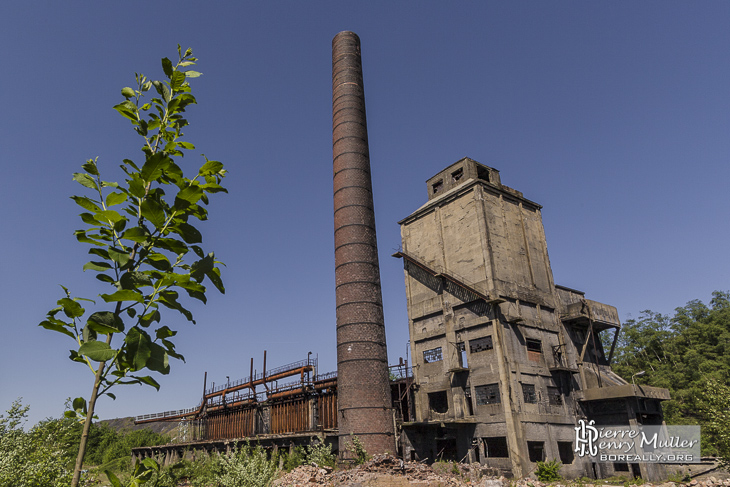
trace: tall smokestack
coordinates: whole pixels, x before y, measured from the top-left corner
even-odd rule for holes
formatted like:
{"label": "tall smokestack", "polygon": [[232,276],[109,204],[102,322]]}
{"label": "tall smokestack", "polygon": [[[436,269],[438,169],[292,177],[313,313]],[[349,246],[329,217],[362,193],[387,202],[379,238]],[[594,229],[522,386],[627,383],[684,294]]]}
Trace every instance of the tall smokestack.
{"label": "tall smokestack", "polygon": [[346,31],[336,35],[333,40],[333,165],[337,325],[338,389],[338,421],[340,454],[344,457],[350,456],[347,449],[354,435],[359,438],[369,454],[390,453],[395,455],[395,440],[380,281],[370,167],[359,37],[355,33]]}

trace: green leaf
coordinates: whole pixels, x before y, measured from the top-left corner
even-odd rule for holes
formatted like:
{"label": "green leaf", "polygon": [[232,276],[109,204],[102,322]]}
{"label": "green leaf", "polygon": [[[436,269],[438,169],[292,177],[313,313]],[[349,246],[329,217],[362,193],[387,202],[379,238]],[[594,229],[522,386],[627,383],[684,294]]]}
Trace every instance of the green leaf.
{"label": "green leaf", "polygon": [[122,236],[123,240],[124,239],[130,240],[137,243],[143,243],[150,236],[143,227],[132,227],[124,232]]}
{"label": "green leaf", "polygon": [[156,246],[165,250],[172,252],[177,255],[184,254],[188,251],[187,246],[182,242],[176,239],[172,238],[160,238],[156,240]]}
{"label": "green leaf", "polygon": [[121,276],[120,283],[123,289],[136,289],[142,286],[148,286],[152,285],[152,281],[145,273],[137,271],[128,271]]}
{"label": "green leaf", "polygon": [[121,90],[122,97],[123,96],[126,98],[130,98],[135,96],[135,90],[129,87],[126,87]]}
{"label": "green leaf", "polygon": [[141,205],[141,212],[142,216],[152,223],[157,228],[162,228],[166,222],[165,213],[163,208],[157,201],[150,199],[145,199]]}
{"label": "green leaf", "polygon": [[144,327],[148,327],[152,322],[160,322],[161,315],[160,315],[159,311],[155,310],[139,318],[140,325]]}
{"label": "green leaf", "polygon": [[79,317],[83,315],[85,311],[83,307],[78,303],[72,299],[68,298],[63,298],[57,301],[57,302],[63,309],[65,315],[70,318],[74,318]]}
{"label": "green leaf", "polygon": [[82,332],[82,338],[84,342],[89,342],[97,340],[97,334],[95,330],[93,329],[87,324],[83,329]]}
{"label": "green leaf", "polygon": [[113,210],[106,210],[97,212],[95,216],[96,220],[101,221],[105,221],[112,225],[116,223],[124,218],[117,212]]}
{"label": "green leaf", "polygon": [[69,358],[70,360],[82,363],[86,363],[85,359],[81,357],[77,351],[75,350],[69,350],[70,353]]}
{"label": "green leaf", "polygon": [[145,193],[145,184],[140,177],[135,174],[136,177],[128,181],[129,192],[134,196],[138,198],[144,197]]}
{"label": "green leaf", "polygon": [[165,349],[157,343],[152,342],[149,344],[150,350],[150,356],[146,363],[147,368],[153,371],[159,372],[165,375],[169,374],[170,368],[168,355]]}
{"label": "green leaf", "polygon": [[109,481],[112,485],[112,487],[123,487],[123,485],[120,481],[110,470],[106,469],[102,471],[104,472],[104,473],[107,477]]}
{"label": "green leaf", "polygon": [[83,266],[83,270],[105,271],[111,269],[112,267],[111,265],[106,262],[96,262],[92,261],[87,263]]}
{"label": "green leaf", "polygon": [[117,351],[113,349],[109,345],[104,342],[96,341],[89,341],[91,342],[86,342],[81,345],[78,351],[78,355],[84,355],[93,361],[102,362],[113,359]]}
{"label": "green leaf", "polygon": [[171,337],[176,335],[178,331],[175,331],[171,330],[168,326],[164,326],[156,330],[156,338],[159,339],[163,339]]}
{"label": "green leaf", "polygon": [[105,393],[105,394],[110,397],[114,400],[116,400],[116,396],[113,394],[109,392]]}
{"label": "green leaf", "polygon": [[73,400],[72,405],[73,409],[76,410],[80,410],[86,412],[87,412],[86,400],[82,397],[78,397]]}
{"label": "green leaf", "polygon": [[101,222],[95,219],[94,215],[90,213],[85,212],[80,214],[79,215],[83,222],[89,225],[96,226],[102,226]]}
{"label": "green leaf", "polygon": [[200,243],[202,242],[202,235],[196,228],[189,224],[184,222],[181,222],[172,229],[181,236],[185,242],[189,244]]}
{"label": "green leaf", "polygon": [[172,267],[167,257],[162,254],[150,252],[146,257],[145,262],[156,269],[163,271],[167,271]]}
{"label": "green leaf", "polygon": [[125,338],[126,358],[131,365],[133,370],[139,370],[145,367],[151,355],[151,349],[150,347],[152,343],[148,335],[142,330],[136,327],[130,329]]}
{"label": "green leaf", "polygon": [[125,101],[113,107],[116,110],[122,115],[127,118],[134,122],[138,122],[137,113],[137,108],[135,104],[129,100],[125,100]]}
{"label": "green leaf", "polygon": [[195,147],[192,143],[179,141],[178,144],[179,146],[189,150],[195,149]]}
{"label": "green leaf", "polygon": [[85,230],[78,230],[74,232],[74,234],[79,242],[84,243],[100,246],[106,246],[103,242],[88,237]]}
{"label": "green leaf", "polygon": [[95,180],[89,174],[83,173],[73,173],[73,180],[77,181],[80,184],[88,188],[97,190],[99,189]]}
{"label": "green leaf", "polygon": [[162,67],[165,74],[168,78],[172,76],[173,74],[173,66],[171,61],[166,57],[161,59],[161,63],[162,61]]}
{"label": "green leaf", "polygon": [[99,173],[96,165],[96,161],[92,159],[88,159],[87,162],[82,165],[82,169],[94,176],[99,176]]}
{"label": "green leaf", "polygon": [[218,268],[214,268],[206,273],[207,278],[208,277],[219,292],[225,295],[225,289],[222,281],[220,277],[220,271]]}
{"label": "green leaf", "polygon": [[107,195],[106,200],[106,206],[108,207],[116,205],[121,203],[127,200],[127,195],[123,193],[112,192]]}
{"label": "green leaf", "polygon": [[45,320],[38,325],[46,329],[59,332],[64,334],[72,338],[75,338],[75,336],[69,329],[62,325],[56,323],[59,320],[55,320],[56,322],[53,322]]}
{"label": "green leaf", "polygon": [[191,245],[190,248],[192,248],[196,255],[201,258],[204,258],[205,255],[203,250],[202,249],[202,248],[196,245]]}
{"label": "green leaf", "polygon": [[162,152],[159,152],[154,154],[146,160],[140,172],[140,175],[143,180],[149,182],[157,180],[167,168],[171,162],[171,159]]}
{"label": "green leaf", "polygon": [[214,268],[215,261],[213,252],[205,257],[193,263],[191,267],[191,275],[196,281],[200,282],[203,280],[206,273]]}
{"label": "green leaf", "polygon": [[148,376],[139,377],[133,376],[134,378],[138,380],[142,383],[149,385],[156,388],[158,391],[160,387],[159,385],[152,377]]}
{"label": "green leaf", "polygon": [[144,297],[139,293],[132,290],[127,290],[123,289],[117,291],[110,295],[108,294],[102,294],[100,295],[105,302],[135,301],[140,303],[144,303]]}
{"label": "green leaf", "polygon": [[185,73],[188,78],[194,78],[198,77],[202,75],[202,73],[196,71],[188,70],[190,71],[186,71]]}
{"label": "green leaf", "polygon": [[92,212],[96,212],[102,209],[97,205],[95,201],[87,197],[73,196],[71,198],[80,206]]}
{"label": "green leaf", "polygon": [[121,267],[124,267],[130,260],[129,253],[112,247],[108,248],[109,257]]}
{"label": "green leaf", "polygon": [[203,176],[216,174],[223,168],[223,164],[218,161],[214,161],[208,160],[199,170],[199,175]]}
{"label": "green leaf", "polygon": [[203,191],[198,184],[192,184],[184,188],[179,191],[175,198],[175,202],[174,207],[177,209],[184,209],[198,202],[203,195]]}
{"label": "green leaf", "polygon": [[177,90],[184,84],[186,76],[184,72],[179,71],[175,71],[172,75],[170,83],[172,89]]}
{"label": "green leaf", "polygon": [[114,313],[109,311],[94,312],[89,318],[86,325],[89,326],[94,330],[102,334],[115,333],[124,332],[124,323],[122,319]]}

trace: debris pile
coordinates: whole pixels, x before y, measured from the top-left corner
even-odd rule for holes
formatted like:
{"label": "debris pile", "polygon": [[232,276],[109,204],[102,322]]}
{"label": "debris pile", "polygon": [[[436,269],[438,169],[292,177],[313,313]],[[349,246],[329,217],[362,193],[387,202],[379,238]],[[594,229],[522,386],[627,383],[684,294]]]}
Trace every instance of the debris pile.
{"label": "debris pile", "polygon": [[410,486],[429,487],[435,486],[452,487],[480,486],[485,487],[508,487],[509,482],[501,478],[492,478],[490,483],[486,483],[486,476],[493,475],[494,471],[477,464],[470,465],[451,463],[437,464],[433,467],[419,462],[404,461],[389,455],[376,455],[369,461],[353,468],[335,471],[329,468],[321,468],[313,466],[300,466],[273,482],[273,487],[310,487],[314,485],[332,487],[352,486],[393,487],[406,487]]}

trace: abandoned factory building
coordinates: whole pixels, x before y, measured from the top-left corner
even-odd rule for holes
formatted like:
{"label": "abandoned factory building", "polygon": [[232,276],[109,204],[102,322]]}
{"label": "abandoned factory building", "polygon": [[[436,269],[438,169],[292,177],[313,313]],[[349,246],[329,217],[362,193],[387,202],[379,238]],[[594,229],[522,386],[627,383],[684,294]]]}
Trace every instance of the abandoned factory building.
{"label": "abandoned factory building", "polygon": [[[563,464],[561,474],[567,477],[602,477],[625,473],[653,480],[663,475],[658,464],[595,463],[574,453],[577,420],[594,420],[597,425],[662,424],[660,401],[669,399],[668,390],[631,384],[611,371],[610,362],[613,348],[603,349],[601,335],[606,333],[615,345],[620,325],[616,308],[586,298],[583,292],[554,284],[539,205],[501,183],[499,171],[464,157],[427,181],[428,202],[401,221],[402,249],[393,256],[403,258],[412,362],[390,366],[390,386],[397,452],[406,459],[480,462],[509,476],[523,477],[534,471],[537,460],[559,459]],[[264,445],[287,447],[323,440],[338,450],[340,419],[338,411],[338,372],[321,373],[313,358],[267,370],[265,352],[263,372],[255,372],[252,359],[250,377],[206,388],[199,407],[138,417],[136,422],[180,421],[186,437],[177,445],[134,449],[137,456],[165,453],[173,459],[187,449],[221,449],[242,438],[255,438]],[[359,386],[366,390],[370,384],[364,380]]]}
{"label": "abandoned factory building", "polygon": [[442,457],[478,461],[517,476],[528,475],[540,460],[558,459],[564,464],[563,475],[600,477],[627,470],[646,479],[657,477],[656,465],[592,464],[574,453],[575,427],[579,418],[596,420],[596,424],[662,424],[660,401],[669,399],[668,390],[630,384],[610,370],[612,350],[604,351],[600,334],[608,334],[614,344],[621,324],[615,307],[587,299],[583,292],[554,284],[539,205],[525,198],[522,193],[502,184],[499,171],[464,157],[427,181],[428,202],[401,221],[402,250],[396,254],[404,263],[414,384],[414,421],[403,423],[402,444],[404,455],[411,458]]}
{"label": "abandoned factory building", "polygon": [[[360,42],[356,33],[340,32],[333,40],[333,177],[338,371],[323,374],[312,358],[267,370],[265,351],[262,372],[251,369],[249,377],[219,386],[203,384],[203,398],[198,407],[138,417],[136,422],[181,421],[178,444],[133,450],[137,457],[164,453],[169,461],[188,450],[229,448],[234,441],[250,438],[277,449],[319,441],[331,444],[344,460],[356,436],[371,454],[391,452],[412,460],[447,460],[479,462],[511,476],[522,477],[533,472],[538,461],[557,458],[564,464],[560,473],[567,477],[603,477],[624,471],[651,481],[662,476],[657,464],[597,463],[575,454],[576,426],[582,418],[603,425],[662,424],[660,401],[669,399],[668,390],[630,384],[611,371],[610,364],[620,325],[616,308],[586,298],[583,292],[554,284],[541,215],[541,206],[501,183],[499,171],[464,157],[427,181],[428,201],[401,222],[402,248],[396,254],[404,263],[411,361],[388,367],[366,124]],[[602,345],[603,339],[613,343],[607,352]]]}

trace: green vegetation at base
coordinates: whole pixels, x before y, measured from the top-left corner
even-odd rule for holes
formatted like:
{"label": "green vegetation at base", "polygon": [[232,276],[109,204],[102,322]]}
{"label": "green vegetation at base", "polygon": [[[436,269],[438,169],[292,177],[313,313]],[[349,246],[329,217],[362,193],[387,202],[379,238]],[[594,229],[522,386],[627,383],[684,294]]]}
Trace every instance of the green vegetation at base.
{"label": "green vegetation at base", "polygon": [[552,460],[547,462],[539,461],[537,462],[536,475],[539,481],[544,482],[549,482],[556,481],[561,479],[559,472],[562,466],[562,463],[556,460]]}

